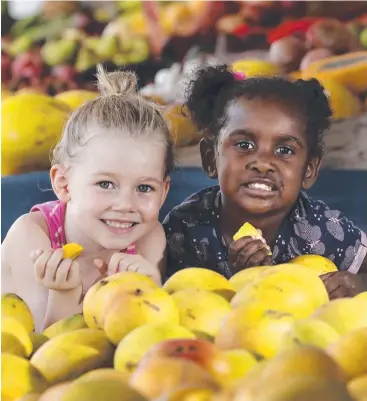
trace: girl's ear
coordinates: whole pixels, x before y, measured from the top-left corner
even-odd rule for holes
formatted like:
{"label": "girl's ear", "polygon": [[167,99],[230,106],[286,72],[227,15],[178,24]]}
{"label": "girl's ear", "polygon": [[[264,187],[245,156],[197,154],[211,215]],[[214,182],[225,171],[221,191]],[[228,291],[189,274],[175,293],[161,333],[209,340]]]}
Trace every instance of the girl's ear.
{"label": "girl's ear", "polygon": [[53,190],[60,201],[66,203],[70,201],[70,195],[68,185],[68,180],[66,175],[65,168],[59,164],[55,164],[57,165],[52,166],[50,170],[50,177]]}
{"label": "girl's ear", "polygon": [[168,192],[170,188],[171,181],[170,177],[166,177],[164,181],[164,187],[162,193],[160,205],[162,207],[166,199]]}
{"label": "girl's ear", "polygon": [[203,138],[200,142],[200,150],[201,156],[202,166],[209,178],[214,179],[218,179],[218,174],[216,165],[215,148],[215,144],[213,140]]}
{"label": "girl's ear", "polygon": [[306,190],[312,187],[316,181],[318,176],[321,164],[321,158],[317,157],[310,160],[306,169],[306,170],[302,184],[302,189],[306,189]]}

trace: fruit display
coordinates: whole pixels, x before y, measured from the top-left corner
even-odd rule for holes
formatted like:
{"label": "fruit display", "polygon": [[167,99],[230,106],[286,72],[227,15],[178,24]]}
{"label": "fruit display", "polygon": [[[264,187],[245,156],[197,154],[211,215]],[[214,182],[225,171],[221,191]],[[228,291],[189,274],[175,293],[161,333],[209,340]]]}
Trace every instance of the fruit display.
{"label": "fruit display", "polygon": [[[35,333],[32,314],[25,302],[15,294],[3,294],[2,299],[2,373],[1,397],[7,401],[25,400],[44,401],[112,401],[116,400],[141,401],[298,401],[302,400],[327,401],[366,401],[367,394],[367,291],[352,298],[330,300],[319,275],[337,270],[331,261],[316,255],[306,255],[294,259],[288,264],[247,269],[236,274],[229,280],[212,271],[195,267],[182,270],[171,276],[161,288],[151,278],[135,272],[122,272],[103,278],[89,289],[83,301],[83,313],[67,317],[46,328],[43,333]],[[68,251],[80,252],[74,243]]]}

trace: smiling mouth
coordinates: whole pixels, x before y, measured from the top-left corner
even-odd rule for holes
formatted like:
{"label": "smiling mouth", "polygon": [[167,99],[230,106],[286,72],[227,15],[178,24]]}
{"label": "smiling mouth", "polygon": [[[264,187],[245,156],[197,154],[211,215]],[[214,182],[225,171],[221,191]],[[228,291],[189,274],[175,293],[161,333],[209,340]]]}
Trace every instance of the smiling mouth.
{"label": "smiling mouth", "polygon": [[262,183],[252,183],[244,185],[247,187],[247,188],[261,191],[270,192],[274,191],[274,186],[268,184]]}
{"label": "smiling mouth", "polygon": [[108,226],[112,228],[128,229],[138,224],[139,223],[133,222],[121,222],[114,220],[102,220],[104,219],[100,220]]}

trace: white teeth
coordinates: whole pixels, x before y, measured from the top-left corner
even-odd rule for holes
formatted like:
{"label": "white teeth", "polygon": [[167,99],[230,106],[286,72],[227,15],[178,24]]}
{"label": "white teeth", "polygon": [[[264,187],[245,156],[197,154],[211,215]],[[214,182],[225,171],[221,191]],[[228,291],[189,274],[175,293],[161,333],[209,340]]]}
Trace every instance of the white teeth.
{"label": "white teeth", "polygon": [[268,192],[272,191],[272,188],[268,185],[261,183],[252,183],[248,185],[248,188],[253,189],[268,191]]}
{"label": "white teeth", "polygon": [[105,223],[109,226],[115,228],[120,228],[127,229],[132,227],[133,223],[122,223],[112,220],[104,220]]}

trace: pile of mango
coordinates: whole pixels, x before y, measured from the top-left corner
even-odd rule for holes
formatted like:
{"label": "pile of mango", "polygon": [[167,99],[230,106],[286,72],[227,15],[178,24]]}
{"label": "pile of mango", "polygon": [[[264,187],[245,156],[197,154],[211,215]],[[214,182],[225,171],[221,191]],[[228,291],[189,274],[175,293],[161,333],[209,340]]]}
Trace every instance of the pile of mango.
{"label": "pile of mango", "polygon": [[71,316],[53,324],[42,333],[35,333],[32,315],[25,302],[14,294],[2,295],[2,372],[1,395],[3,401],[156,401],[367,401],[367,291],[355,297],[330,301],[319,275],[337,270],[332,262],[320,256],[310,255],[296,258],[288,264],[250,268],[238,273],[228,280],[219,274],[202,268],[187,268],[171,276],[160,289],[149,277],[133,272],[124,272],[103,278],[88,290],[83,302],[83,313]]}

